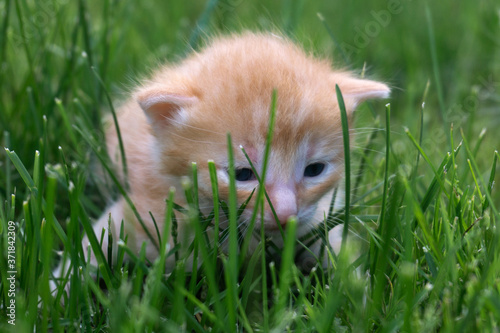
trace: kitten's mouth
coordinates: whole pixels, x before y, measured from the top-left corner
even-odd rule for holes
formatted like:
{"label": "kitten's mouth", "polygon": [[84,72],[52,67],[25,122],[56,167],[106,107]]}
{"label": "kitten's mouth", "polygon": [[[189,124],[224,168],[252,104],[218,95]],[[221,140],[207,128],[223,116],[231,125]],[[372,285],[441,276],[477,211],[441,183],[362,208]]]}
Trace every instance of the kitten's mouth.
{"label": "kitten's mouth", "polygon": [[274,232],[282,230],[280,229],[285,230],[286,228],[286,224],[282,225],[276,222],[271,223],[273,224],[266,224],[264,228],[266,231],[270,231]]}

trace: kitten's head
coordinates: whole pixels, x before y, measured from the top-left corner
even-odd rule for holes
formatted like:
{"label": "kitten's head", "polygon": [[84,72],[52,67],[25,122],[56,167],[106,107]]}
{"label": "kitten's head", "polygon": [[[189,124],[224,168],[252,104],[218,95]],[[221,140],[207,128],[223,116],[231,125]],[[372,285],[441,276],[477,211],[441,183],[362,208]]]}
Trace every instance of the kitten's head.
{"label": "kitten's head", "polygon": [[[230,132],[233,138],[238,198],[239,203],[244,202],[259,183],[239,146],[244,147],[256,169],[260,172],[267,133],[272,92],[277,89],[276,120],[265,186],[278,218],[274,219],[270,207],[266,204],[264,216],[265,226],[270,234],[278,230],[278,223],[284,227],[289,216],[296,215],[299,221],[299,233],[303,234],[319,221],[331,198],[327,196],[343,182],[344,158],[340,112],[335,91],[336,84],[340,86],[349,116],[358,104],[369,98],[386,98],[389,93],[388,87],[381,83],[356,78],[345,72],[332,71],[328,61],[315,59],[287,40],[273,35],[246,34],[218,39],[177,66],[163,68],[144,86],[137,91],[135,96],[148,118],[154,134],[158,140],[162,172],[169,175],[180,176],[188,174],[190,162],[198,162],[200,197],[210,200],[212,191],[207,164],[208,159],[216,163],[220,197],[227,201],[229,184],[226,133]],[[242,218],[249,220],[254,204],[252,199]],[[318,215],[318,202],[322,202],[321,211]]]}

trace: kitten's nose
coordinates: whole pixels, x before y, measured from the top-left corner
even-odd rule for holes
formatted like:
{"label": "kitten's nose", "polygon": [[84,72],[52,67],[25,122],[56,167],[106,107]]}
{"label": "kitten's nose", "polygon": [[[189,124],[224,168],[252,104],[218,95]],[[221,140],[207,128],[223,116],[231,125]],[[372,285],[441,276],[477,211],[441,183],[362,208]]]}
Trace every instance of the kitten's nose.
{"label": "kitten's nose", "polygon": [[297,215],[297,201],[295,189],[291,187],[287,186],[278,186],[273,188],[272,193],[273,194],[269,194],[279,222],[283,227],[286,226],[287,221],[289,217]]}

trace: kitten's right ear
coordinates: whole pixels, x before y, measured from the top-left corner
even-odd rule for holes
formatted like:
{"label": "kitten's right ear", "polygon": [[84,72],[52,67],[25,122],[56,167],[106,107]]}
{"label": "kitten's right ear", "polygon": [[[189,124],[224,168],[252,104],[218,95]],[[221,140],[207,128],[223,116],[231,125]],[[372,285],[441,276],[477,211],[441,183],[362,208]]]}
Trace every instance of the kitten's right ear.
{"label": "kitten's right ear", "polygon": [[340,87],[343,96],[347,112],[353,112],[356,108],[359,105],[363,102],[370,99],[381,99],[388,98],[390,94],[390,90],[388,86],[380,82],[370,80],[357,78],[348,73],[335,73],[332,77],[334,83]]}
{"label": "kitten's right ear", "polygon": [[168,125],[173,121],[179,122],[179,120],[185,119],[185,108],[194,104],[198,101],[198,97],[180,93],[176,93],[169,91],[164,88],[151,88],[147,89],[141,90],[135,94],[135,98],[146,115],[150,123],[154,128]]}

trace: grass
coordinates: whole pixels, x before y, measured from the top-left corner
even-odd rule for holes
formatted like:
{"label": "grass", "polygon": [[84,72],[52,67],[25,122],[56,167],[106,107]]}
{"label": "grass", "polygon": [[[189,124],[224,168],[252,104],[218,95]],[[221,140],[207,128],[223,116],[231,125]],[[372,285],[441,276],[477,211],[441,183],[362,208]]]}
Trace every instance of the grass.
{"label": "grass", "polygon": [[[4,151],[0,153],[0,273],[0,332],[77,331],[139,332],[148,331],[255,331],[442,332],[497,331],[500,325],[500,194],[494,184],[498,181],[498,139],[500,88],[500,7],[495,1],[429,2],[402,1],[390,8],[396,2],[376,1],[369,4],[311,1],[172,1],[164,3],[104,1],[90,2],[4,0],[0,5],[0,126]],[[176,251],[165,247],[168,237],[176,237],[175,205],[168,199],[164,230],[158,230],[161,257],[152,263],[145,259],[145,252],[133,253],[127,247],[125,237],[109,240],[119,244],[116,262],[108,261],[102,252],[98,257],[100,279],[91,278],[96,271],[83,260],[82,232],[91,232],[91,220],[99,216],[106,203],[126,192],[111,171],[104,177],[92,171],[106,162],[100,118],[138,78],[161,61],[179,59],[192,47],[196,48],[205,32],[272,29],[277,27],[315,53],[332,56],[338,65],[389,81],[394,88],[389,108],[377,103],[366,103],[356,113],[356,136],[350,156],[350,204],[347,212],[333,212],[335,220],[346,218],[351,230],[363,236],[361,256],[351,265],[348,250],[332,257],[334,266],[326,270],[315,262],[294,262],[292,254],[308,241],[295,242],[293,221],[284,231],[286,241],[281,262],[265,254],[272,244],[262,243],[244,258],[238,255],[238,231],[235,225],[239,208],[234,201],[213,204],[222,208],[205,217],[197,213],[196,166],[185,190],[192,203],[185,207],[196,236],[191,250],[202,258],[204,265],[186,270],[186,262]],[[64,292],[65,281],[59,281],[59,291],[54,295],[48,290],[52,272],[58,261],[60,248],[73,262],[69,297]],[[227,218],[233,221],[227,231],[232,250],[226,255],[205,238],[204,226]],[[165,256],[179,256],[173,274],[164,276]],[[11,301],[15,300],[15,326],[8,323]],[[100,235],[90,236],[92,248],[99,249]],[[261,203],[266,199],[262,190],[254,193]],[[211,164],[212,178],[216,193],[215,168]],[[15,224],[15,244],[10,232]],[[8,278],[15,275],[15,286]]]}

